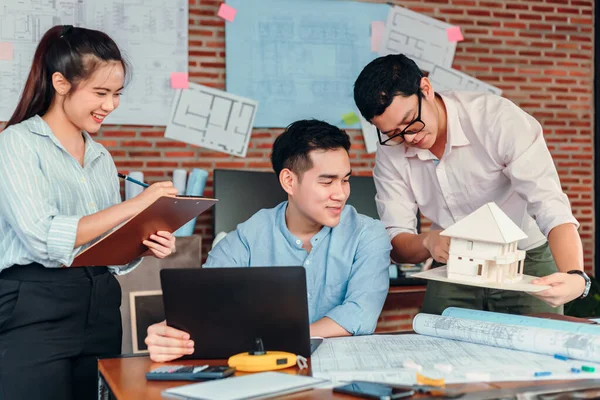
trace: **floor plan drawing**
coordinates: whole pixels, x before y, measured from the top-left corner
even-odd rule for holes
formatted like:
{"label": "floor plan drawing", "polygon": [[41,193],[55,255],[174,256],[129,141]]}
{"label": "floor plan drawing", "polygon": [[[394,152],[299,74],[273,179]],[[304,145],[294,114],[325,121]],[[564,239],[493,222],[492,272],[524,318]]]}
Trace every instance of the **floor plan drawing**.
{"label": "floor plan drawing", "polygon": [[10,42],[14,44],[14,56],[12,60],[0,60],[0,96],[3,100],[0,106],[0,120],[8,120],[15,108],[29,71],[37,43],[48,29],[56,25],[71,25],[104,31],[116,41],[131,68],[131,78],[125,88],[119,108],[106,118],[106,122],[114,124],[166,125],[175,91],[170,87],[170,72],[187,72],[188,62],[188,1],[176,0],[167,4],[160,0],[110,0],[99,2],[88,0],[64,0],[60,2],[27,0],[20,1],[0,0],[0,42]]}
{"label": "floor plan drawing", "polygon": [[171,117],[165,133],[165,137],[238,156],[245,157],[250,139],[254,119],[258,105],[255,101],[201,85],[190,83],[189,89],[179,90],[175,98]]}

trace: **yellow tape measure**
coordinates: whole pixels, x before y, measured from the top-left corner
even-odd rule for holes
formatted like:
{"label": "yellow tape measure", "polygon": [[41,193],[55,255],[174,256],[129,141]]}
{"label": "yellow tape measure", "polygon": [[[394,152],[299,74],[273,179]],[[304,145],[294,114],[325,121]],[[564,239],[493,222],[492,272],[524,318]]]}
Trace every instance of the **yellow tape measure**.
{"label": "yellow tape measure", "polygon": [[237,371],[253,372],[266,371],[282,369],[295,365],[297,359],[296,355],[291,353],[278,351],[268,351],[263,355],[252,355],[246,352],[235,355],[229,358],[228,363],[229,367],[235,367]]}
{"label": "yellow tape measure", "polygon": [[252,372],[256,372],[283,369],[295,365],[297,361],[297,356],[293,353],[278,351],[265,351],[261,339],[258,337],[255,341],[255,351],[240,353],[230,357],[227,364],[231,367],[235,367],[237,371]]}

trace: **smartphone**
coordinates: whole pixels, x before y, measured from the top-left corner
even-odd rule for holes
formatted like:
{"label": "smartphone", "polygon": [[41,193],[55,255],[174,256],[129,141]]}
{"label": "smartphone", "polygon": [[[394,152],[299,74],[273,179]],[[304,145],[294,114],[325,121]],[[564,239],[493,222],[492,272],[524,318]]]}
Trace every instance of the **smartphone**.
{"label": "smartphone", "polygon": [[336,392],[369,399],[386,400],[399,399],[409,397],[414,395],[415,391],[410,387],[393,385],[382,383],[362,381],[354,381],[342,386],[334,387],[332,391]]}
{"label": "smartphone", "polygon": [[193,381],[198,380],[221,379],[233,375],[236,369],[225,366],[211,366],[205,365],[201,366],[197,365],[166,365],[154,369],[146,373],[146,380],[189,380]]}

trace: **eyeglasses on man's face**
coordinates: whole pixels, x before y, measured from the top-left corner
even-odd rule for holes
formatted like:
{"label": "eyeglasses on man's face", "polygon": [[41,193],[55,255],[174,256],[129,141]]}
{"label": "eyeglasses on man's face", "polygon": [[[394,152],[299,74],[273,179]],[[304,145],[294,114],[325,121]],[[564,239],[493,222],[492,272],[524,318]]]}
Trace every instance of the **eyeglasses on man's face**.
{"label": "eyeglasses on man's face", "polygon": [[420,91],[417,92],[418,102],[418,112],[417,117],[408,124],[402,131],[398,132],[397,130],[392,132],[388,134],[383,134],[378,128],[377,130],[379,141],[381,145],[386,145],[388,146],[401,144],[405,142],[405,135],[414,135],[422,131],[425,127],[425,123],[421,119],[421,115],[422,95]]}

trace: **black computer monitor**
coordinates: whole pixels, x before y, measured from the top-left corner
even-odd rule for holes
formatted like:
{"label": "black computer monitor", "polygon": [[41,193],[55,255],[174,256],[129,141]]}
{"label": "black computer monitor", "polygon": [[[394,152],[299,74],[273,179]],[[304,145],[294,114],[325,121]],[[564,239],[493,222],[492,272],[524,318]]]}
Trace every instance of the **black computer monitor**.
{"label": "black computer monitor", "polygon": [[[281,187],[279,180],[274,172],[248,171],[221,169],[215,169],[213,179],[214,197],[219,200],[214,207],[213,231],[215,235],[221,232],[230,232],[236,229],[238,224],[247,220],[255,213],[261,209],[274,207],[283,201],[287,200],[287,195]],[[351,193],[347,203],[355,207],[359,213],[378,219],[379,218],[376,207],[375,198],[376,191],[373,178],[369,176],[351,176]]]}

